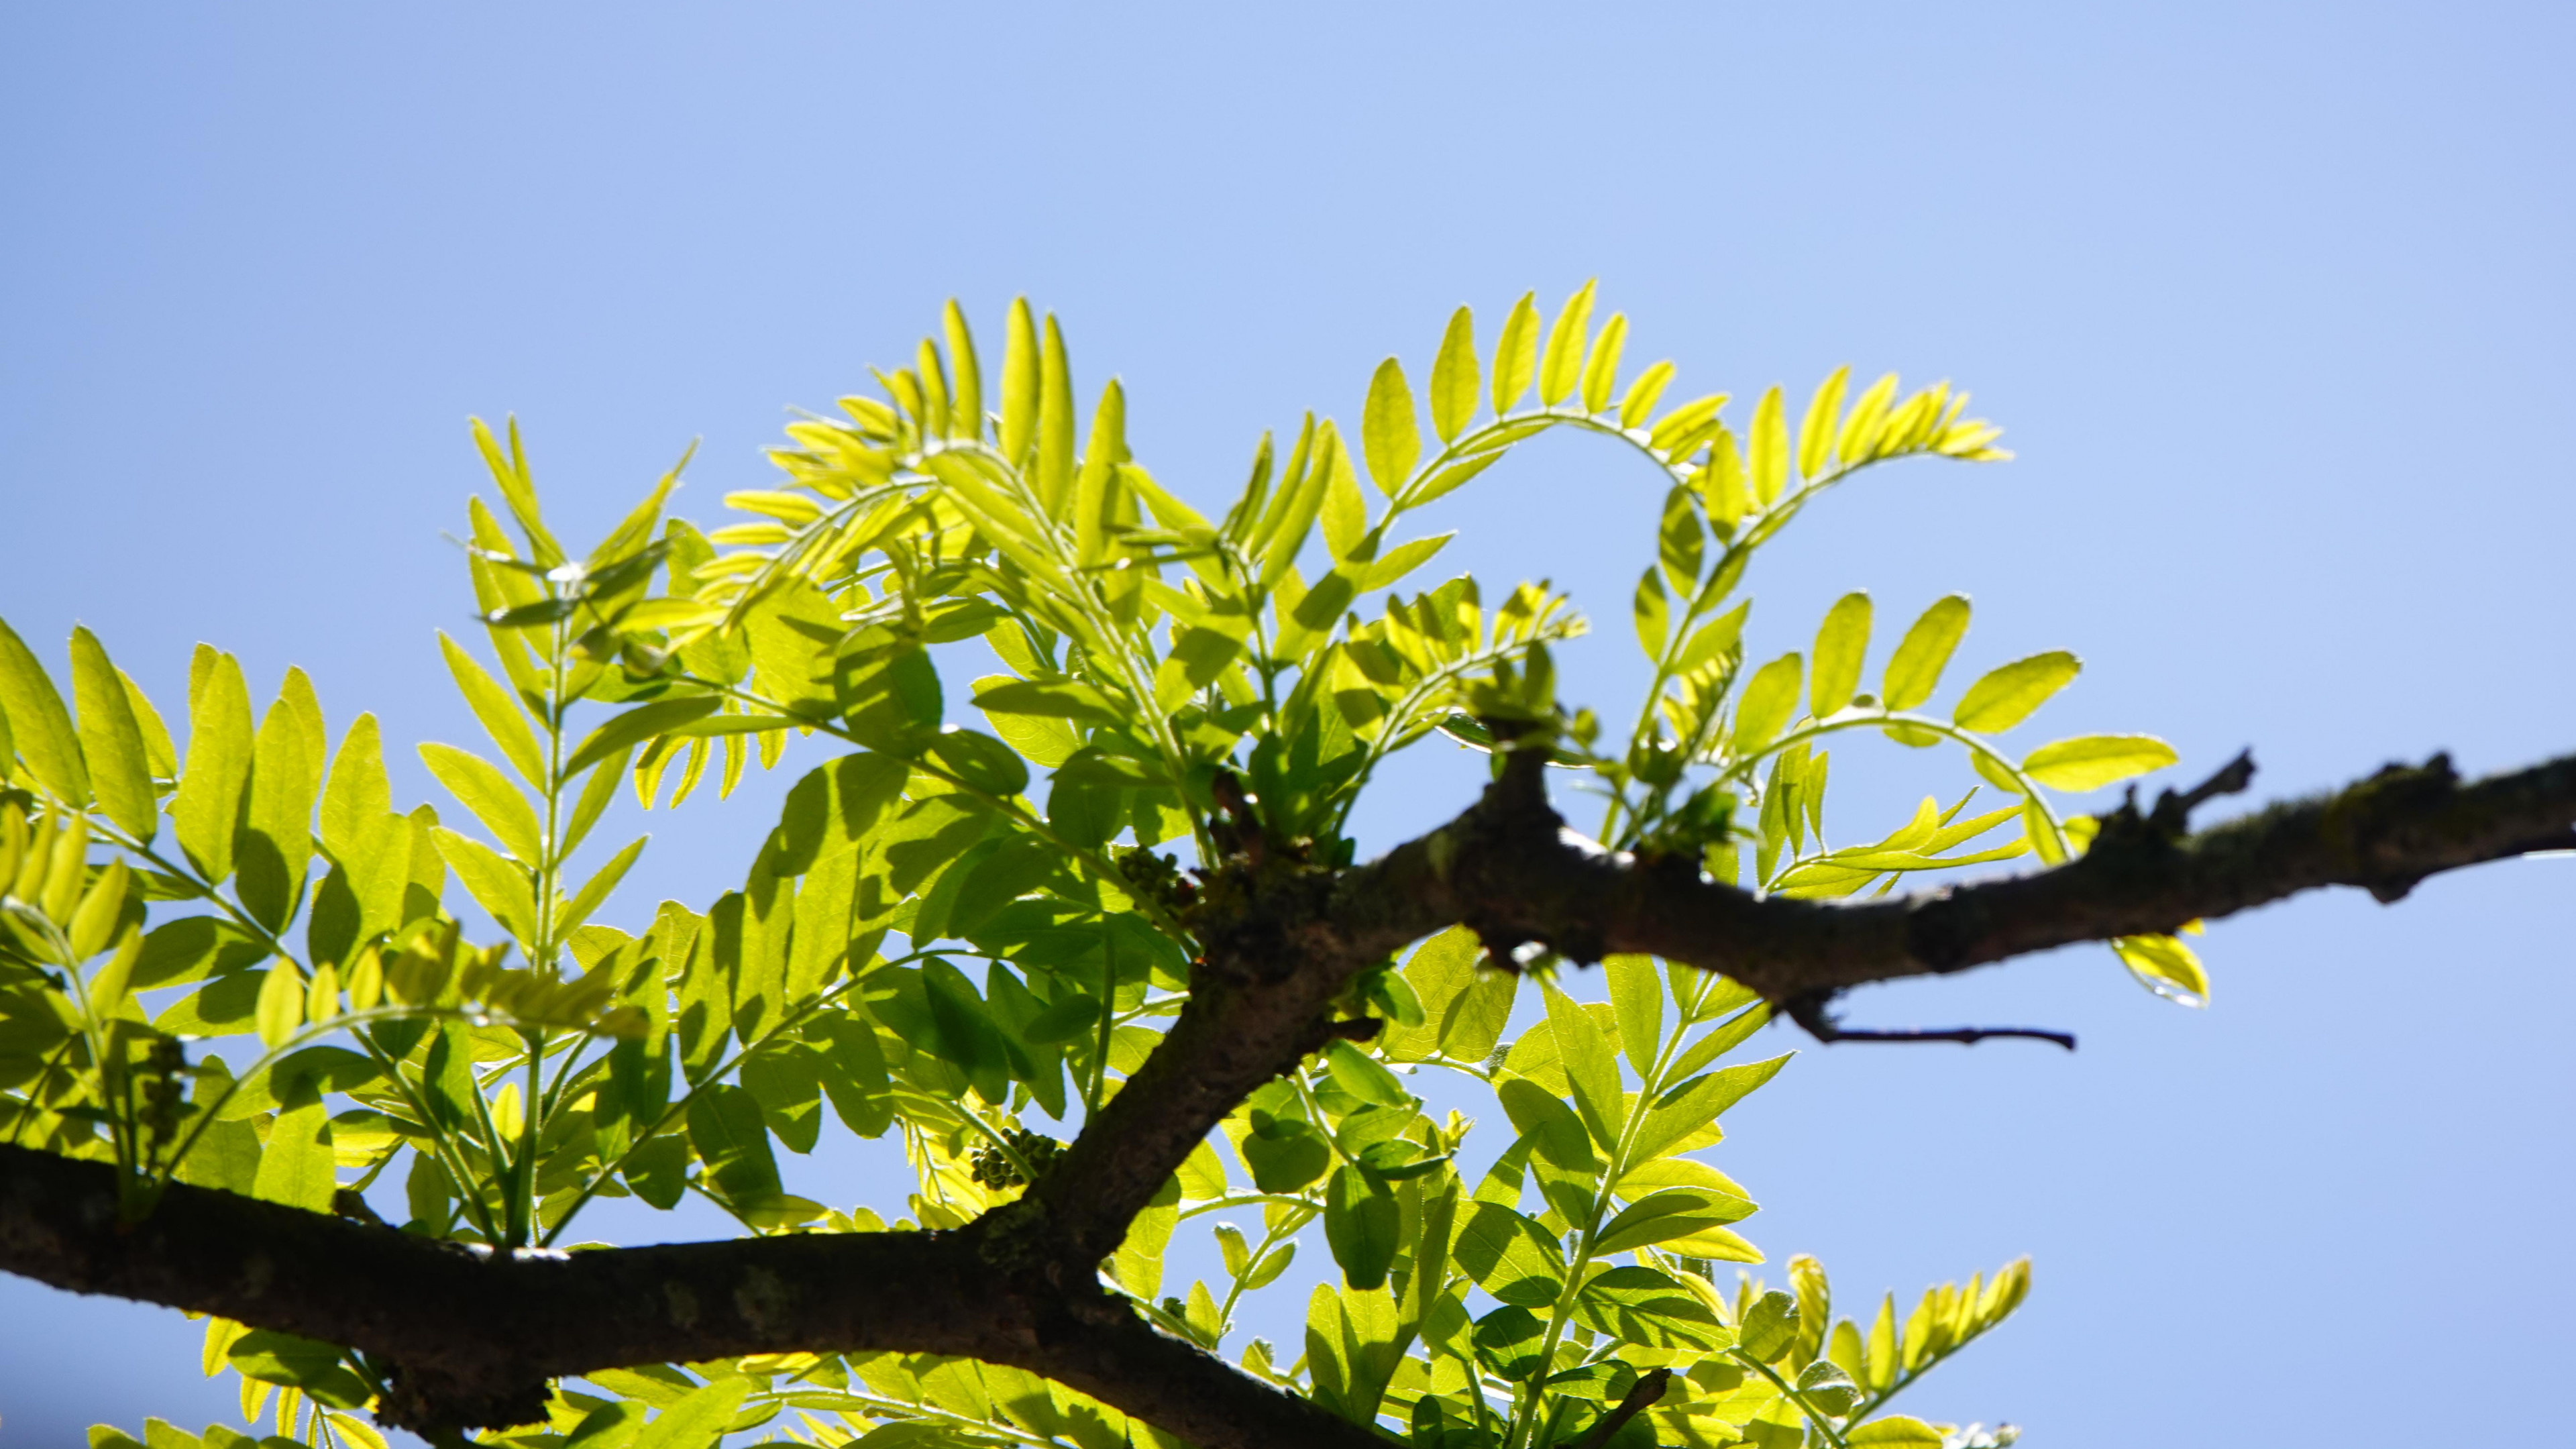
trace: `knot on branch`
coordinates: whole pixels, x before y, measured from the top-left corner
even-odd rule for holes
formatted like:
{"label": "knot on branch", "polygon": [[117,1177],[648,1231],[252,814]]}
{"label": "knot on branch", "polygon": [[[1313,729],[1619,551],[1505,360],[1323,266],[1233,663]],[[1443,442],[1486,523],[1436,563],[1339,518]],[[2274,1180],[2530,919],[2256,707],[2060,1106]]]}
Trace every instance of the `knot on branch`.
{"label": "knot on branch", "polygon": [[384,1426],[409,1430],[431,1438],[474,1429],[498,1429],[545,1422],[550,1389],[545,1377],[513,1373],[496,1365],[488,1371],[466,1372],[400,1363],[392,1365],[386,1392],[379,1401],[374,1416]]}
{"label": "knot on branch", "polygon": [[2420,768],[2392,763],[2329,800],[2319,826],[2324,844],[2337,865],[2384,905],[2401,900],[2424,878],[2424,872],[2391,867],[2389,858],[2406,855],[2409,835],[2424,832],[2445,814],[2445,808],[2458,793],[2458,777],[2447,753],[2437,753]]}
{"label": "knot on branch", "polygon": [[2138,807],[2135,785],[2128,788],[2121,806],[2100,818],[2098,834],[2085,858],[2131,866],[2142,860],[2166,857],[2190,834],[2190,812],[2211,799],[2244,791],[2252,781],[2256,769],[2250,751],[2242,752],[2198,785],[2178,793],[2169,789],[2160,792],[2151,810],[2142,813]]}

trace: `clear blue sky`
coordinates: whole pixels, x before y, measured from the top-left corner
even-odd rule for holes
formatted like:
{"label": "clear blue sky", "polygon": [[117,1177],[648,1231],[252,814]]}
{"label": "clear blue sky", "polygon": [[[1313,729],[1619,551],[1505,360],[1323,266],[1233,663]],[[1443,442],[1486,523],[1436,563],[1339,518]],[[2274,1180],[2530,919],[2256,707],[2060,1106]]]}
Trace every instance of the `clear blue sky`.
{"label": "clear blue sky", "polygon": [[[1235,485],[1256,433],[1312,407],[1352,417],[1381,355],[1424,364],[1452,305],[1559,297],[1589,275],[1635,320],[1630,356],[1675,356],[1688,386],[1808,385],[1836,362],[1967,384],[2022,458],[2004,469],[1906,469],[1835,498],[1756,577],[1755,648],[1797,647],[1834,595],[1866,586],[1894,613],[1962,588],[1978,602],[1968,663],[2072,646],[2090,666],[2050,725],[2161,732],[2202,770],[2252,744],[2264,795],[2312,789],[2444,747],[2475,771],[2576,748],[2570,427],[2576,24],[2563,6],[2135,6],[660,7],[9,6],[0,23],[0,616],[51,648],[85,620],[159,698],[179,699],[195,640],[239,651],[257,682],[306,666],[336,721],[372,708],[398,741],[471,730],[438,677],[429,633],[467,608],[451,531],[478,476],[463,418],[518,412],[553,504],[577,534],[609,520],[691,437],[705,440],[684,510],[761,481],[786,405],[821,406],[907,351],[953,293],[987,326],[1023,291],[1066,319],[1079,377],[1127,379],[1137,449],[1162,479],[1205,500]],[[2154,1002],[2092,950],[1854,998],[1869,1022],[2031,1021],[2080,1031],[2084,1048],[1815,1050],[1739,1113],[1720,1160],[1766,1203],[1749,1232],[1775,1254],[1819,1252],[1854,1302],[2035,1253],[2032,1304],[1909,1406],[1943,1418],[2019,1421],[2038,1445],[2540,1443],[2571,1354],[2576,860],[2436,880],[2401,908],[2310,898],[2214,928],[2215,1005],[2195,1014]],[[1567,660],[1570,695],[1625,709],[1639,684],[1620,613],[1651,528],[1652,490],[1600,451],[1553,447],[1460,495],[1458,559],[1494,576],[1552,575],[1608,626]],[[69,1297],[0,1280],[0,1446],[71,1444],[90,1420],[224,1416],[176,1314]],[[766,827],[759,795],[663,822],[628,899],[712,895]],[[1942,776],[1846,751],[1835,772],[1841,833],[1890,822]],[[1364,819],[1374,845],[1446,817],[1471,788],[1454,762],[1425,757]],[[838,1201],[872,1190],[848,1163],[806,1169]]]}

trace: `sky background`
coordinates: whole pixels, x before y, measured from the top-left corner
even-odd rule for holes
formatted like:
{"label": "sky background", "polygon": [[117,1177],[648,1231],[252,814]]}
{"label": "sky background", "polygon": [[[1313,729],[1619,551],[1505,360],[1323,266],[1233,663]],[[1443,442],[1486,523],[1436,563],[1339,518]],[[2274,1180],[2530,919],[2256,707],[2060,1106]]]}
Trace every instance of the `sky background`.
{"label": "sky background", "polygon": [[[997,354],[1001,308],[1023,291],[1065,320],[1082,386],[1123,376],[1140,460],[1202,505],[1230,497],[1257,436],[1311,408],[1350,419],[1388,352],[1422,378],[1450,308],[1558,300],[1589,276],[1633,321],[1630,358],[1675,357],[1688,390],[1805,389],[1836,363],[1970,386],[2019,462],[1889,469],[1813,510],[1750,579],[1756,657],[1806,645],[1827,602],[1865,586],[1892,631],[1945,591],[1976,599],[1962,671],[2063,645],[2087,675],[2018,740],[2103,729],[2161,733],[2197,773],[2252,745],[2259,798],[2317,789],[2443,748],[2476,773],[2576,748],[2570,426],[2576,11],[2541,5],[2156,6],[443,7],[6,7],[0,20],[0,614],[54,660],[80,620],[175,714],[196,640],[238,652],[259,691],[304,666],[335,725],[373,709],[393,742],[471,736],[431,638],[464,619],[463,497],[483,482],[463,420],[518,414],[561,534],[594,537],[694,438],[703,442],[678,511],[712,519],[726,489],[765,486],[780,424],[900,362],[954,294]],[[2216,924],[2208,1011],[2158,1003],[2094,948],[1850,998],[1856,1023],[2031,1022],[2080,1032],[2076,1055],[2033,1045],[1812,1050],[1735,1114],[1716,1160],[1765,1204],[1745,1230],[1774,1254],[1819,1253],[1851,1307],[2033,1253],[2037,1286],[2022,1314],[1907,1401],[1930,1418],[2019,1422],[2035,1446],[2296,1443],[2534,1442],[2571,1353],[2576,862],[2559,858],[2436,879],[2394,910],[2347,892]],[[1623,604],[1649,550],[1657,490],[1612,450],[1548,443],[1444,503],[1454,565],[1568,586],[1603,627],[1563,656],[1566,697],[1626,718],[1644,681]],[[0,1447],[74,1444],[88,1422],[230,1418],[230,1389],[197,1376],[197,1324],[0,1278]],[[621,900],[629,920],[737,879],[788,774],[665,821]],[[1888,747],[1838,750],[1830,829],[1880,834],[1965,769]],[[1474,773],[1445,751],[1407,760],[1361,816],[1370,849],[1439,822],[1471,798]],[[838,1127],[790,1188],[896,1207],[902,1190]],[[434,798],[424,771],[396,750],[397,795]]]}

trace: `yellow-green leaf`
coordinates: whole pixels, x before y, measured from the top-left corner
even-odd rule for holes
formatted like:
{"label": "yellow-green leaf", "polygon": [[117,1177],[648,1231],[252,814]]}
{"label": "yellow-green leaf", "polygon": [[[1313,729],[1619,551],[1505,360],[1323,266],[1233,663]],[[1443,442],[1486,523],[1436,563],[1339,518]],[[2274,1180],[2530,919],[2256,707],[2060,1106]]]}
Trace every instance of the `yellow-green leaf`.
{"label": "yellow-green leaf", "polygon": [[1873,625],[1873,604],[1867,592],[1852,592],[1833,604],[1821,625],[1814,646],[1814,669],[1811,687],[1812,712],[1821,719],[1847,706],[1857,690]]}
{"label": "yellow-green leaf", "polygon": [[247,689],[237,660],[201,644],[191,663],[189,750],[171,810],[175,831],[183,850],[210,882],[221,882],[232,873],[235,837],[252,765],[254,730]]}
{"label": "yellow-green leaf", "polygon": [[145,739],[120,675],[91,631],[76,626],[70,643],[79,737],[91,784],[103,812],[126,832],[147,845],[157,833],[157,803]]}
{"label": "yellow-green leaf", "polygon": [[1376,369],[1366,400],[1363,421],[1363,444],[1366,463],[1373,480],[1382,493],[1392,497],[1411,474],[1422,448],[1411,389],[1397,358],[1389,357]]}
{"label": "yellow-green leaf", "polygon": [[438,632],[443,656],[457,687],[484,728],[519,774],[538,791],[548,788],[544,755],[512,692],[492,677],[468,652],[443,631]]}
{"label": "yellow-green leaf", "polygon": [[2076,737],[2040,746],[2022,761],[2023,772],[2050,788],[2078,794],[2174,764],[2179,757],[2169,744],[2153,736],[2108,734]]}
{"label": "yellow-green leaf", "polygon": [[[76,805],[89,799],[90,783],[69,713],[39,660],[6,623],[0,620],[0,716],[6,717],[8,731],[40,783],[57,797]],[[0,768],[7,768],[8,762],[0,759]]]}
{"label": "yellow-green leaf", "polygon": [[1969,623],[1970,605],[1966,596],[1951,595],[1936,602],[1913,624],[1891,657],[1882,680],[1881,701],[1890,709],[1912,709],[1930,697]]}
{"label": "yellow-green leaf", "polygon": [[943,314],[943,326],[954,369],[951,433],[971,440],[981,438],[984,419],[982,413],[982,385],[979,364],[965,316],[953,297],[946,304]]}
{"label": "yellow-green leaf", "polygon": [[1616,381],[1616,375],[1628,325],[1623,313],[1614,313],[1605,323],[1599,335],[1594,341],[1583,372],[1581,391],[1584,410],[1589,414],[1597,414],[1607,409]]}
{"label": "yellow-green leaf", "polygon": [[1954,721],[1963,728],[1986,733],[2000,732],[2018,724],[2074,679],[2080,671],[2080,660],[2067,651],[2049,651],[2003,665],[1980,678],[1966,691],[1953,712]]}
{"label": "yellow-green leaf", "polygon": [[1588,324],[1597,283],[1588,280],[1564,303],[1549,334],[1540,371],[1540,393],[1542,405],[1554,406],[1573,392],[1579,380],[1588,336]]}
{"label": "yellow-green leaf", "polygon": [[1036,425],[1035,488],[1052,517],[1063,518],[1072,504],[1074,447],[1073,394],[1065,341],[1052,313],[1046,318]]}
{"label": "yellow-green leaf", "polygon": [[254,1017],[257,1032],[265,1045],[273,1049],[288,1039],[303,1025],[306,1002],[305,983],[296,964],[281,957],[271,966],[259,990]]}
{"label": "yellow-green leaf", "polygon": [[434,777],[480,820],[502,846],[523,862],[535,864],[543,852],[543,829],[531,805],[495,766],[466,750],[433,741],[419,746],[418,753]]}
{"label": "yellow-green leaf", "polygon": [[1756,752],[1778,735],[1795,714],[1803,679],[1803,661],[1794,650],[1761,667],[1746,687],[1738,708],[1731,745],[1738,758]]}
{"label": "yellow-green leaf", "polygon": [[1634,380],[1621,402],[1619,421],[1622,429],[1636,429],[1651,415],[1654,406],[1675,374],[1674,365],[1669,361],[1659,361],[1651,365]]}
{"label": "yellow-green leaf", "polygon": [[1671,609],[1668,595],[1658,570],[1650,566],[1641,576],[1632,601],[1632,613],[1639,643],[1650,660],[1660,660],[1668,640]]}
{"label": "yellow-green leaf", "polygon": [[1532,293],[1526,293],[1509,311],[1498,341],[1492,381],[1493,408],[1498,416],[1510,411],[1529,388],[1537,369],[1539,321]]}
{"label": "yellow-green leaf", "polygon": [[1799,471],[1804,478],[1813,479],[1824,471],[1832,458],[1842,401],[1848,383],[1850,368],[1846,366],[1837,369],[1820,385],[1812,397],[1799,431]]}
{"label": "yellow-green leaf", "polygon": [[1013,300],[1008,319],[1001,398],[1000,443],[1005,458],[1015,467],[1022,466],[1033,437],[1039,410],[1039,348],[1031,310],[1024,296]]}
{"label": "yellow-green leaf", "polygon": [[330,1122],[317,1084],[312,1075],[298,1075],[286,1095],[260,1154],[252,1191],[255,1197],[316,1213],[331,1212],[336,1183]]}
{"label": "yellow-green leaf", "polygon": [[1473,418],[1480,388],[1480,366],[1475,348],[1471,308],[1460,306],[1449,321],[1432,372],[1429,400],[1434,431],[1444,444],[1455,439]]}
{"label": "yellow-green leaf", "polygon": [[2156,994],[2192,1007],[2206,1006],[2211,986],[2202,963],[2188,945],[2171,935],[2147,935],[2116,938],[2110,944],[2134,976]]}
{"label": "yellow-green leaf", "polygon": [[1785,488],[1788,475],[1789,447],[1781,389],[1775,385],[1759,399],[1747,442],[1748,450],[1747,468],[1752,495],[1758,506],[1767,507],[1780,497]]}

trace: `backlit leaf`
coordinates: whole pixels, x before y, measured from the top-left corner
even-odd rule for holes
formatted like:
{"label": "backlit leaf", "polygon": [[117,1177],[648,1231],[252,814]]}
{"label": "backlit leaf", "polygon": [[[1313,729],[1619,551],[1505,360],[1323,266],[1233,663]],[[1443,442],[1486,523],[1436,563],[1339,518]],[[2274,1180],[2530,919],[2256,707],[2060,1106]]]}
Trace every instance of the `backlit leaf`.
{"label": "backlit leaf", "polygon": [[2017,725],[2075,678],[2082,668],[2076,656],[2065,651],[2049,651],[2006,664],[1979,678],[1962,696],[1952,715],[1960,727],[1984,733],[1996,733]]}
{"label": "backlit leaf", "polygon": [[1480,386],[1480,367],[1474,341],[1471,309],[1461,305],[1449,320],[1432,372],[1429,396],[1434,432],[1444,444],[1453,440],[1464,430],[1476,411]]}
{"label": "backlit leaf", "polygon": [[2049,743],[2035,749],[2021,762],[2024,772],[2045,786],[2070,792],[2084,792],[2174,764],[2179,756],[2168,743],[2152,736],[2108,734],[2078,737]]}
{"label": "backlit leaf", "polygon": [[1819,718],[1830,715],[1850,703],[1859,685],[1872,628],[1873,606],[1868,593],[1854,592],[1835,602],[1820,626],[1814,648],[1814,667],[1811,689],[1812,712]]}
{"label": "backlit leaf", "polygon": [[1911,710],[1931,697],[1951,656],[1968,626],[1971,608],[1967,597],[1953,594],[1936,602],[1911,626],[1888,663],[1882,680],[1881,697],[1887,709]]}
{"label": "backlit leaf", "polygon": [[1421,443],[1411,390],[1398,360],[1389,356],[1376,370],[1367,396],[1363,421],[1363,449],[1370,476],[1382,493],[1392,497],[1411,474],[1420,455]]}

